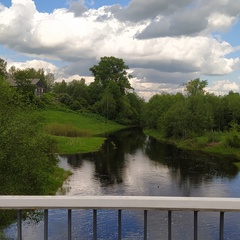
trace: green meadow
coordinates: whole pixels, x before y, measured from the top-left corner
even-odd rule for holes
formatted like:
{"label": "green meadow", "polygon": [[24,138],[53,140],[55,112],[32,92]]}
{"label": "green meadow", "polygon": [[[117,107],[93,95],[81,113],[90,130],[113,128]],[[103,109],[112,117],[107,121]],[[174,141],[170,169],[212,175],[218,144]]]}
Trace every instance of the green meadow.
{"label": "green meadow", "polygon": [[94,114],[86,114],[73,112],[69,111],[49,110],[45,110],[40,112],[41,115],[45,120],[44,128],[47,134],[57,141],[58,145],[58,153],[63,154],[85,153],[99,150],[104,142],[106,138],[102,137],[104,133],[116,131],[124,128],[124,126],[111,121],[107,121],[106,119]]}

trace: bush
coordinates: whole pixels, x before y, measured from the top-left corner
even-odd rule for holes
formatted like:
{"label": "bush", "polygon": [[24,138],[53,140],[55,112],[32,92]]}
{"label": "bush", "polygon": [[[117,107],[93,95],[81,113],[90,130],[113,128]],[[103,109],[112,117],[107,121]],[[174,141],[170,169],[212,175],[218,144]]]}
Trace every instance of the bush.
{"label": "bush", "polygon": [[219,132],[213,131],[209,131],[211,132],[207,132],[206,135],[206,136],[208,140],[207,141],[208,143],[219,142],[220,141],[220,137],[221,137]]}
{"label": "bush", "polygon": [[228,133],[230,134],[226,137],[225,142],[224,141],[225,146],[235,148],[240,148],[240,138],[239,134],[235,133]]}

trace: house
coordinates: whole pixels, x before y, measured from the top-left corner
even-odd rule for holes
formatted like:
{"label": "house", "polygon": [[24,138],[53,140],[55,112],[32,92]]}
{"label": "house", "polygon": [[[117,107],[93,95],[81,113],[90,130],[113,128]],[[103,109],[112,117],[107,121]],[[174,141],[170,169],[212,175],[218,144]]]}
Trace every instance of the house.
{"label": "house", "polygon": [[41,96],[45,91],[46,93],[46,87],[42,80],[40,79],[29,79],[34,86],[35,84],[35,93],[37,96]]}
{"label": "house", "polygon": [[[46,87],[42,80],[40,79],[36,79],[37,78],[33,79],[26,79],[31,82],[31,84],[35,86],[35,93],[37,96],[41,96],[45,91],[46,93]],[[15,80],[11,78],[8,78],[7,81],[9,82],[10,86],[15,87],[17,87],[17,84]]]}

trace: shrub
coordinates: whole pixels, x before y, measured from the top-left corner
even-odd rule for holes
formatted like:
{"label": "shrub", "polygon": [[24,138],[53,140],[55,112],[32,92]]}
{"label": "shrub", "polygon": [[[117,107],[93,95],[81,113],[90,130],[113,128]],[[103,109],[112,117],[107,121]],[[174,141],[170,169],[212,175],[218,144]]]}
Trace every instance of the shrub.
{"label": "shrub", "polygon": [[207,132],[206,135],[208,140],[207,141],[208,143],[219,142],[221,137],[219,132],[213,131],[209,131],[211,132]]}
{"label": "shrub", "polygon": [[229,133],[229,134],[226,138],[224,144],[226,145],[224,146],[235,148],[240,148],[240,139],[239,134],[235,133]]}

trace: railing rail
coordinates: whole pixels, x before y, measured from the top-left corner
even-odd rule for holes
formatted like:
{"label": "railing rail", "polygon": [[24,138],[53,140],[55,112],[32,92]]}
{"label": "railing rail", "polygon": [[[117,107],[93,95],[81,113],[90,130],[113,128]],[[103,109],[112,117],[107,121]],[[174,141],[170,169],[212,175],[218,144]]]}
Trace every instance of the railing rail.
{"label": "railing rail", "polygon": [[118,209],[118,239],[121,239],[121,234],[122,210],[144,210],[144,239],[147,239],[147,216],[148,210],[163,210],[168,211],[168,239],[171,240],[172,222],[172,211],[194,211],[194,234],[193,239],[197,240],[198,236],[198,212],[203,211],[220,212],[219,223],[219,239],[223,240],[224,234],[224,212],[240,212],[240,199],[236,198],[219,198],[197,197],[171,197],[137,196],[0,196],[0,209],[14,209],[18,210],[18,218],[17,222],[18,228],[18,240],[22,240],[22,210],[27,209],[44,209],[44,239],[48,240],[48,209],[68,209],[68,239],[71,240],[72,230],[71,232],[72,224],[72,209],[93,209],[93,240],[97,239],[97,210],[102,209],[110,210],[111,209]]}

